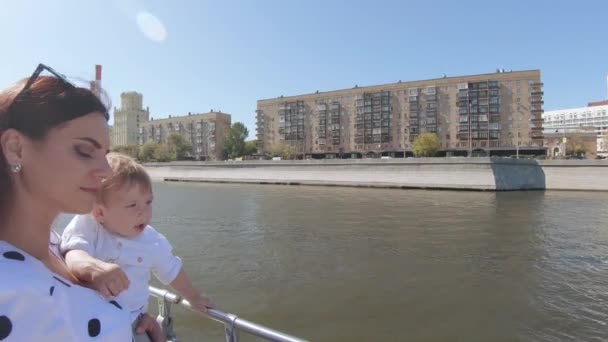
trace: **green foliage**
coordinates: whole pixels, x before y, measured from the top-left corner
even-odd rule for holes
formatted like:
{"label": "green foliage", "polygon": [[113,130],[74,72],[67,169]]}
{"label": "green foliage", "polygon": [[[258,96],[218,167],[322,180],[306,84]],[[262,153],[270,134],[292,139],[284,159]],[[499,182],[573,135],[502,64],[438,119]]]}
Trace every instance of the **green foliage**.
{"label": "green foliage", "polygon": [[156,149],[157,150],[159,146],[159,144],[154,141],[149,141],[144,144],[144,145],[140,147],[139,154],[139,160],[143,162],[150,162],[155,160]]}
{"label": "green foliage", "polygon": [[257,153],[257,144],[255,140],[250,140],[252,141],[246,141],[245,144],[245,151],[244,155],[246,156],[250,156],[256,153]]}
{"label": "green foliage", "polygon": [[575,155],[579,156],[584,154],[588,151],[584,143],[584,139],[582,135],[576,134],[572,134],[567,137],[566,148],[566,154],[569,155]]}
{"label": "green foliage", "polygon": [[174,149],[173,149],[167,144],[159,144],[154,152],[154,159],[159,162],[167,162],[176,160],[177,157]]}
{"label": "green foliage", "polygon": [[418,135],[414,142],[413,147],[413,152],[416,157],[432,157],[436,155],[440,148],[440,143],[439,138],[436,134],[432,133],[424,133],[419,135]]}
{"label": "green foliage", "polygon": [[224,154],[229,158],[236,158],[245,155],[246,149],[245,139],[247,138],[249,134],[248,130],[243,123],[239,122],[235,122],[230,128],[224,142]]}
{"label": "green foliage", "polygon": [[271,157],[280,157],[283,159],[294,159],[296,155],[296,152],[294,147],[289,145],[283,144],[273,146],[270,150],[269,153]]}
{"label": "green foliage", "polygon": [[192,145],[181,135],[177,133],[173,133],[168,136],[167,140],[167,144],[171,155],[176,158],[172,160],[182,160],[192,155]]}

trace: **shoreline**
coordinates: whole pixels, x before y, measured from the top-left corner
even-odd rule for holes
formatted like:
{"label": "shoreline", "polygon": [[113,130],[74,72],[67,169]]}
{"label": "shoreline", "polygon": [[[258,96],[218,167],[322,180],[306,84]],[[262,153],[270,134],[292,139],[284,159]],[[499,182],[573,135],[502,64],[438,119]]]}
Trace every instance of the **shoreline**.
{"label": "shoreline", "polygon": [[172,182],[228,183],[318,186],[332,186],[374,188],[443,190],[478,191],[513,191],[536,190],[585,191],[608,191],[608,185],[604,175],[608,175],[608,160],[542,160],[479,158],[415,158],[382,160],[374,159],[341,160],[269,161],[186,162],[153,163],[144,164],[153,180]]}

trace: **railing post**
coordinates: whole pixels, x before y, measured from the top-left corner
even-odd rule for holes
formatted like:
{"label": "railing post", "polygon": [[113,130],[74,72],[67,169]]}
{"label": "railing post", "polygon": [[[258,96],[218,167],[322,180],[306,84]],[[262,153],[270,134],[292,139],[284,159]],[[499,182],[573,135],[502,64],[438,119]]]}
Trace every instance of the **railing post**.
{"label": "railing post", "polygon": [[175,334],[173,328],[173,323],[171,315],[171,302],[164,298],[158,298],[158,314],[157,321],[161,327],[164,335],[167,342],[178,342],[177,336]]}
{"label": "railing post", "polygon": [[228,314],[229,322],[224,323],[225,333],[226,342],[238,342],[238,329],[235,328],[235,323],[238,317],[237,316],[232,314]]}

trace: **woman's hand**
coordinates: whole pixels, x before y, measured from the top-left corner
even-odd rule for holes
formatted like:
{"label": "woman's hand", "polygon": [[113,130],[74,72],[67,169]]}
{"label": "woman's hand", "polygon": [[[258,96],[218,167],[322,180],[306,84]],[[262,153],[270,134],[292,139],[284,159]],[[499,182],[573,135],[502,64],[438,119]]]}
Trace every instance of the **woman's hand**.
{"label": "woman's hand", "polygon": [[81,250],[71,250],[66,253],[65,260],[68,268],[82,284],[97,291],[105,297],[110,298],[116,296],[123,291],[128,288],[129,284],[128,278],[122,269],[118,265],[101,261],[91,256],[86,252]]}
{"label": "woman's hand", "polygon": [[129,279],[119,265],[99,261],[91,270],[91,280],[89,285],[107,298],[115,297],[116,296],[129,287]]}

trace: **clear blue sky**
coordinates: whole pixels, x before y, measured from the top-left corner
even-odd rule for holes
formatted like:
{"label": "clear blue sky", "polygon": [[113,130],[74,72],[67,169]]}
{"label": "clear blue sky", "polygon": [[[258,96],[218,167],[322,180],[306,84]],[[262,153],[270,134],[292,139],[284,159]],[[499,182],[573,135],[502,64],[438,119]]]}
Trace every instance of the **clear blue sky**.
{"label": "clear blue sky", "polygon": [[[93,79],[94,63],[104,66],[104,85],[115,105],[119,105],[119,93],[134,90],[144,94],[144,101],[155,118],[219,109],[233,115],[233,121],[243,121],[250,130],[250,138],[254,137],[256,100],[285,95],[292,95],[360,86],[439,77],[444,73],[450,76],[492,72],[498,67],[515,70],[540,68],[545,86],[545,110],[582,106],[589,101],[605,99],[608,68],[608,1],[479,1],[475,0],[395,1],[238,1],[100,0],[15,1],[0,0],[0,60],[2,64],[0,82],[2,88],[31,73],[38,62],[47,63],[66,75]],[[151,29],[151,40],[141,28],[136,19],[148,12],[161,21],[166,31],[165,40],[161,31]]]}

